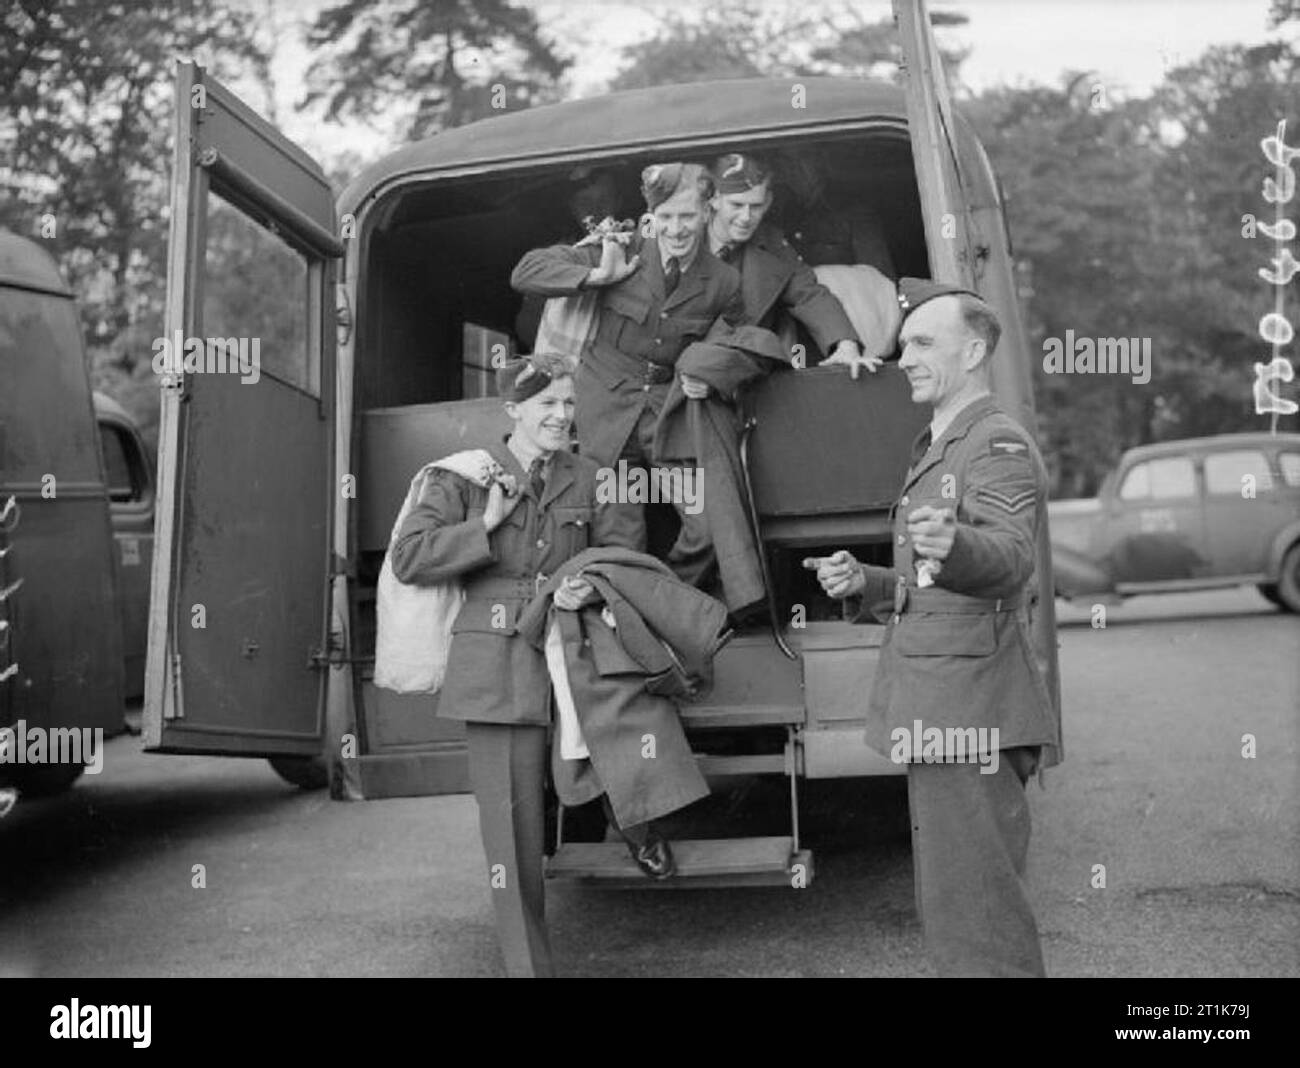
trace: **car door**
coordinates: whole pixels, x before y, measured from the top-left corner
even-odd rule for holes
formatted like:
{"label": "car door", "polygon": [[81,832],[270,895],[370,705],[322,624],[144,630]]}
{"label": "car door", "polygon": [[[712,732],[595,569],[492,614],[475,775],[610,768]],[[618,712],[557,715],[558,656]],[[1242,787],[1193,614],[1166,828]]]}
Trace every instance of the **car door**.
{"label": "car door", "polygon": [[1277,533],[1295,517],[1295,507],[1279,485],[1265,450],[1258,446],[1239,446],[1207,452],[1204,457],[1206,538],[1214,575],[1226,576],[1257,576],[1266,570],[1270,550]]}
{"label": "car door", "polygon": [[1118,489],[1104,528],[1106,564],[1120,588],[1156,583],[1183,582],[1207,575],[1209,571],[1201,497],[1195,464],[1191,455],[1181,454],[1140,460],[1128,468],[1119,478]]}
{"label": "car door", "polygon": [[318,752],[323,734],[323,673],[319,666],[327,630],[328,535],[334,498],[331,465],[334,332],[327,320],[336,259],[343,250],[336,236],[333,194],[318,164],[193,63],[180,63],[177,76],[165,337],[155,341],[153,358],[161,393],[155,553],[150,604],[144,723],[147,749],[249,755],[310,755]]}

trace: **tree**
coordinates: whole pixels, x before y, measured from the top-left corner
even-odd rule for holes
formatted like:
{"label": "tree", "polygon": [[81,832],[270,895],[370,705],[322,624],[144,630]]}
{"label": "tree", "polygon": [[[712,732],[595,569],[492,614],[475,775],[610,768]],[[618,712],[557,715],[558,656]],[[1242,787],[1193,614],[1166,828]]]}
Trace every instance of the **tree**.
{"label": "tree", "polygon": [[152,339],[161,333],[165,284],[167,180],[173,64],[177,54],[208,53],[215,71],[265,68],[266,54],[255,42],[255,25],[249,13],[226,10],[212,0],[176,0],[145,6],[118,0],[15,0],[3,17],[4,32],[0,37],[0,158],[8,160],[11,197],[0,203],[0,223],[18,233],[42,239],[57,258],[77,295],[98,385],[113,378],[130,380],[120,398],[147,426],[156,421],[156,386],[148,376]]}
{"label": "tree", "polygon": [[[725,0],[688,17],[671,8],[661,11],[662,29],[652,38],[624,48],[625,66],[609,85],[613,90],[746,77],[806,77],[824,75],[900,78],[901,50],[892,20],[867,21],[850,2],[828,7],[788,3],[783,9],[751,0]],[[967,52],[941,48],[945,71],[953,89],[959,86],[958,72]],[[935,27],[964,25],[968,20],[963,14],[932,11],[930,20]]]}
{"label": "tree", "polygon": [[391,107],[394,101],[414,99],[414,110],[403,132],[408,139],[421,138],[493,113],[503,107],[524,107],[556,97],[558,80],[570,63],[541,34],[535,14],[506,0],[346,0],[321,12],[308,34],[308,46],[323,53],[313,60],[307,74],[308,91],[300,109],[325,99],[327,121],[352,118],[370,120]]}

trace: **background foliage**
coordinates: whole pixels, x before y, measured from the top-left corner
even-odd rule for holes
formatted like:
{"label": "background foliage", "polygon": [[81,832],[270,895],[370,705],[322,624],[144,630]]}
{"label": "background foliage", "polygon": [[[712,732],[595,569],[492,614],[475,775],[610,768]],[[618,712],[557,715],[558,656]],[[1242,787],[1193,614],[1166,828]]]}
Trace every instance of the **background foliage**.
{"label": "background foliage", "polygon": [[[960,13],[935,15],[950,84],[982,138],[1007,191],[1009,220],[1033,348],[1048,336],[1151,337],[1154,350],[1152,381],[1145,387],[1111,376],[1036,377],[1045,444],[1059,496],[1089,493],[1122,449],[1145,441],[1267,426],[1251,403],[1252,363],[1267,356],[1255,328],[1273,293],[1255,274],[1272,253],[1271,241],[1242,237],[1244,215],[1272,218],[1260,190],[1266,168],[1257,142],[1288,118],[1291,144],[1300,143],[1300,64],[1288,43],[1216,47],[1174,72],[1146,98],[1117,98],[1089,72],[1066,72],[1059,84],[1001,88],[974,95],[961,84],[962,51],[946,46],[942,27],[966,22]],[[118,397],[152,432],[157,407],[151,341],[161,333],[165,272],[172,61],[195,55],[217,76],[262,88],[250,102],[275,120],[272,72],[278,29],[270,2],[14,0],[4,14],[0,43],[0,225],[36,237],[47,214],[58,222],[50,246],[78,294],[95,381]],[[300,107],[324,110],[325,122],[404,114],[403,137],[420,138],[491,113],[493,86],[503,85],[511,109],[564,98],[572,56],[541,27],[531,9],[511,0],[347,0],[321,10],[304,39],[312,54]],[[898,78],[892,24],[866,21],[848,3],[792,5],[782,11],[747,0],[724,0],[693,20],[666,4],[656,36],[625,49],[610,89],[719,78],[826,74]],[[343,148],[325,164],[339,185],[367,161]],[[1300,19],[1300,0],[1273,0],[1274,25]]]}

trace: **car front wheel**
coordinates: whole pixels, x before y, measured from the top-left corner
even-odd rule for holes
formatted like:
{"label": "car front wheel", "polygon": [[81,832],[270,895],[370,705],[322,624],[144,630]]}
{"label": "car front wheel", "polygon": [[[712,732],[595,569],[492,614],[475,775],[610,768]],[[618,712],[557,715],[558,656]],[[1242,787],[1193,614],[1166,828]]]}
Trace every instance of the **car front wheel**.
{"label": "car front wheel", "polygon": [[1300,613],[1300,541],[1289,548],[1283,559],[1277,589],[1281,604],[1290,612]]}

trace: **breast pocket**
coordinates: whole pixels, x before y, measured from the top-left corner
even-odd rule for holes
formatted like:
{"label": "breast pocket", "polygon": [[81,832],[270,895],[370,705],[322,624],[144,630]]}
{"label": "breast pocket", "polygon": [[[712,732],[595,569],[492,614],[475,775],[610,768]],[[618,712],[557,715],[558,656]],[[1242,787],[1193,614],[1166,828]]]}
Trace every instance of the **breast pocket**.
{"label": "breast pocket", "polygon": [[638,324],[644,324],[648,317],[650,309],[650,302],[647,297],[623,290],[619,290],[609,294],[604,306],[608,310]]}
{"label": "breast pocket", "polygon": [[905,615],[893,629],[890,643],[897,654],[907,657],[984,657],[992,655],[997,648],[994,619],[991,614],[967,615]]}
{"label": "breast pocket", "polygon": [[593,510],[590,506],[558,506],[551,509],[555,535],[554,539],[557,551],[567,560],[590,545],[591,529]]}

